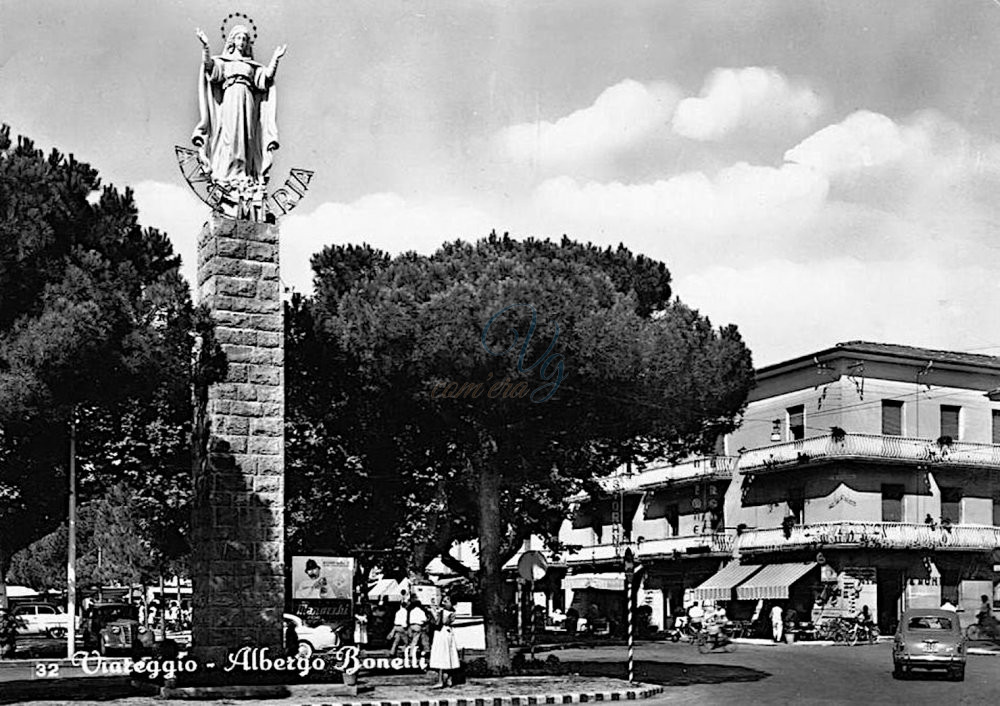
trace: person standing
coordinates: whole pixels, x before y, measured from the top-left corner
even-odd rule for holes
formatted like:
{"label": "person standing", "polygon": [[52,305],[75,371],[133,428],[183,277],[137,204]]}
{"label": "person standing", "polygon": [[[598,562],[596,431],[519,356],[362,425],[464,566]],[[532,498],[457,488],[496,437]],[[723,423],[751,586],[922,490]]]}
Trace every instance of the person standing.
{"label": "person standing", "polygon": [[426,653],[429,649],[429,639],[427,633],[428,616],[420,601],[411,596],[411,602],[409,613],[408,626],[410,638],[409,647],[419,646],[420,654]]}
{"label": "person standing", "polygon": [[783,612],[780,605],[775,604],[770,611],[770,615],[772,626],[772,632],[774,641],[779,643],[782,639],[783,631]]}
{"label": "person standing", "polygon": [[400,645],[404,647],[409,643],[408,629],[409,621],[407,604],[402,603],[394,615],[393,627],[386,639],[390,642],[390,655],[395,656]]}
{"label": "person standing", "polygon": [[444,688],[453,684],[453,672],[460,668],[460,662],[455,635],[452,627],[456,616],[449,598],[443,597],[441,603],[440,617],[438,622],[439,628],[435,631],[431,649],[429,665],[431,669],[437,669],[439,673],[439,683],[433,688]]}

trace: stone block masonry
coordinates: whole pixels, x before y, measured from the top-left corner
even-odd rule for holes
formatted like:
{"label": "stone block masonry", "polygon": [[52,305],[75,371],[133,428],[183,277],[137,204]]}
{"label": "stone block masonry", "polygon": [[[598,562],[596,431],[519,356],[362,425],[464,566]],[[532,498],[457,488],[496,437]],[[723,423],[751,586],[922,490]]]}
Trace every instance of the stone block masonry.
{"label": "stone block masonry", "polygon": [[227,379],[209,387],[196,420],[192,575],[193,587],[192,653],[203,662],[225,663],[226,655],[244,646],[270,647],[273,653],[280,651],[283,630],[284,588],[283,544],[284,476],[284,409],[283,330],[278,263],[278,225],[227,219],[213,214],[198,239],[198,300],[209,307],[216,325],[216,337],[228,357]]}

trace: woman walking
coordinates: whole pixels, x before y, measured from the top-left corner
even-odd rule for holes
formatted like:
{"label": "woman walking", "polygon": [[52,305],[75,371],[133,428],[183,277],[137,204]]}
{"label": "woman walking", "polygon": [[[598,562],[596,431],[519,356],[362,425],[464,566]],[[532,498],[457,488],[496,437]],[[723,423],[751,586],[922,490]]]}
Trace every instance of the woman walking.
{"label": "woman walking", "polygon": [[454,622],[455,614],[449,598],[443,597],[441,603],[441,612],[439,626],[433,637],[430,660],[430,668],[439,670],[439,683],[433,688],[444,688],[453,685],[452,672],[460,668],[460,663],[456,641],[452,626]]}

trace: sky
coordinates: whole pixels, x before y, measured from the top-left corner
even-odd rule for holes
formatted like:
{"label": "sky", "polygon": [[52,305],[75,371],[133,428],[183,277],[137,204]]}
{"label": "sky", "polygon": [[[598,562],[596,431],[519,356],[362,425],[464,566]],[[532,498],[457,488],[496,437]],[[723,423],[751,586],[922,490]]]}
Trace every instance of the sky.
{"label": "sky", "polygon": [[578,0],[493,0],[226,2],[219,0],[0,0],[0,120],[46,149],[55,147],[97,167],[106,182],[134,188],[142,222],[169,234],[193,282],[195,240],[209,210],[190,192],[176,164],[173,145],[188,146],[197,117],[198,26],[221,51],[220,21],[233,11],[249,14],[259,31],[255,57],[266,62],[277,44],[289,45],[277,75],[280,148],[271,174],[282,183],[291,167],[316,171],[307,196],[281,223],[281,276],[288,290],[312,292],[311,255],[329,244],[366,242],[390,252],[432,252],[449,239],[474,240],[496,232],[624,245],[668,264],[677,296],[719,325],[736,323],[761,366],[855,339],[1000,355],[1000,244],[1000,0],[658,0],[646,2]]}

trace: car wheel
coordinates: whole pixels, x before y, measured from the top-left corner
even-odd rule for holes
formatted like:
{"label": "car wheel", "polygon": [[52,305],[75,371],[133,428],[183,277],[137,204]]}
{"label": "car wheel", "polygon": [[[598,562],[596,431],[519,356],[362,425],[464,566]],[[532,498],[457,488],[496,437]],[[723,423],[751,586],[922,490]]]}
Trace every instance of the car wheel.
{"label": "car wheel", "polygon": [[893,678],[901,681],[904,677],[904,672],[902,668],[898,665],[894,665],[894,668],[892,674]]}
{"label": "car wheel", "polygon": [[67,634],[67,628],[55,627],[57,628],[49,628],[47,631],[49,637],[53,639],[61,639],[65,638]]}
{"label": "car wheel", "polygon": [[297,656],[306,658],[310,658],[313,654],[315,650],[312,644],[307,641],[298,641]]}
{"label": "car wheel", "polygon": [[679,642],[680,638],[680,634],[678,633],[673,633],[671,636],[671,640],[674,644],[675,643]]}
{"label": "car wheel", "polygon": [[954,670],[951,675],[953,681],[965,681],[965,667]]}

